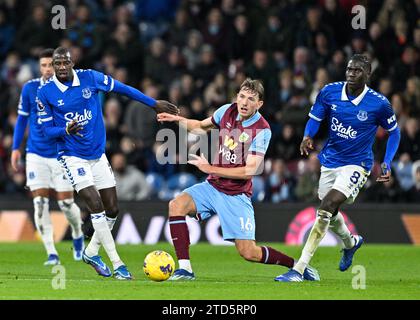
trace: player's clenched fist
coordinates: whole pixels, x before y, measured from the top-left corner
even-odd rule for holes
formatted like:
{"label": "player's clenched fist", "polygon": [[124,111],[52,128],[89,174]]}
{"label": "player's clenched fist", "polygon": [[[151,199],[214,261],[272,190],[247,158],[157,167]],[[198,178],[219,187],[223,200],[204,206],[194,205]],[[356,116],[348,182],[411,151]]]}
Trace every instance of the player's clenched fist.
{"label": "player's clenched fist", "polygon": [[301,155],[306,155],[306,157],[309,153],[311,149],[312,150],[314,149],[313,144],[313,140],[311,137],[307,136],[305,136],[302,141],[300,145],[300,149]]}
{"label": "player's clenched fist", "polygon": [[160,114],[161,113],[167,113],[175,115],[177,115],[179,114],[179,110],[177,106],[173,104],[168,101],[164,100],[157,100],[157,102],[155,108],[156,113]]}

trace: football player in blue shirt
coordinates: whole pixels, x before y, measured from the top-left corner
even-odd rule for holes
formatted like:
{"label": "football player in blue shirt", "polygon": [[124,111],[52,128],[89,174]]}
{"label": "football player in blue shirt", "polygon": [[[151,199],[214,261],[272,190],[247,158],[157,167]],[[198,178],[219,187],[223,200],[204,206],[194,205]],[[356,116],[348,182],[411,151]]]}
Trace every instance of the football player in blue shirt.
{"label": "football player in blue shirt", "polygon": [[389,181],[391,173],[391,162],[398,148],[400,137],[400,132],[395,115],[389,101],[385,97],[371,89],[366,84],[371,73],[371,65],[368,59],[363,55],[356,54],[349,60],[346,71],[346,82],[337,82],[326,85],[319,93],[315,103],[311,109],[300,149],[302,155],[307,155],[313,148],[313,139],[319,128],[320,122],[327,119],[329,128],[328,139],[318,157],[322,166],[318,192],[321,204],[317,212],[317,217],[306,242],[299,260],[293,268],[286,273],[277,277],[275,281],[290,282],[303,281],[303,272],[329,228],[341,238],[344,244],[343,255],[339,264],[339,269],[344,272],[351,266],[354,254],[360,248],[364,241],[361,236],[352,235],[346,225],[339,209],[343,203],[353,203],[360,190],[366,182],[373,164],[373,154],[372,149],[378,125],[389,132],[386,151],[381,167],[383,173],[376,181],[385,182]]}
{"label": "football player in blue shirt", "polygon": [[56,74],[38,90],[38,114],[45,133],[49,137],[58,141],[58,158],[65,170],[72,185],[85,202],[90,213],[93,226],[95,231],[91,241],[83,253],[83,261],[91,265],[101,276],[108,277],[112,275],[111,271],[98,254],[99,249],[102,244],[113,265],[115,278],[123,280],[133,279],[131,275],[117,253],[115,244],[111,232],[119,210],[118,208],[114,176],[110,165],[105,155],[105,146],[106,136],[99,93],[100,91],[107,92],[111,91],[125,95],[154,109],[157,113],[166,112],[173,114],[178,114],[178,108],[166,101],[154,99],[145,95],[138,90],[122,83],[109,76],[93,70],[73,70],[74,64],[68,49],[59,46],[53,53],[53,66]]}
{"label": "football player in blue shirt", "polygon": [[18,109],[18,116],[14,132],[11,159],[12,168],[17,171],[21,157],[20,146],[23,140],[26,128],[29,121],[29,134],[26,147],[26,167],[27,185],[31,190],[34,206],[34,221],[48,255],[48,260],[43,264],[48,265],[55,265],[60,263],[57,251],[54,244],[53,231],[49,210],[49,192],[51,188],[56,190],[56,195],[60,209],[64,212],[71,226],[73,242],[73,255],[75,260],[80,261],[82,257],[84,236],[81,227],[82,223],[79,208],[74,201],[73,194],[73,188],[57,160],[57,148],[55,139],[51,139],[43,134],[41,125],[38,120],[36,96],[38,88],[48,80],[54,73],[52,62],[53,49],[46,49],[39,55],[39,64],[41,77],[29,81],[23,86]]}

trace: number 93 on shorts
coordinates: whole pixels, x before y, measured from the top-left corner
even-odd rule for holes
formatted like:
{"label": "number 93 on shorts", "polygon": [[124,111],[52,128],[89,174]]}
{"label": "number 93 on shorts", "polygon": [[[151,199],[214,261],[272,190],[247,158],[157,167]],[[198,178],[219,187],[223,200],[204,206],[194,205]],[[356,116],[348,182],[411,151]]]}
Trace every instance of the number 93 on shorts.
{"label": "number 93 on shorts", "polygon": [[370,173],[370,172],[365,170],[363,167],[354,165],[341,166],[343,167],[333,168],[321,167],[321,177],[320,175],[318,194],[321,201],[331,189],[337,190],[344,194],[347,198],[346,203],[353,203],[359,193],[360,189],[364,186]]}

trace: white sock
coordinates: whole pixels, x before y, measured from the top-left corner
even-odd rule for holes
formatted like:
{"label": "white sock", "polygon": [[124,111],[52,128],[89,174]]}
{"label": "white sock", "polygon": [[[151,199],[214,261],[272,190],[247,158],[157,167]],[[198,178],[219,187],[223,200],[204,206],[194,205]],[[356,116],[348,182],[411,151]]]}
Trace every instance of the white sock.
{"label": "white sock", "polygon": [[306,268],[314,254],[319,245],[319,244],[324,237],[328,230],[329,225],[332,214],[326,211],[322,210],[317,210],[317,217],[315,223],[312,228],[308,238],[302,251],[301,256],[298,261],[293,268],[295,270],[302,274]]}
{"label": "white sock", "polygon": [[330,229],[339,236],[342,240],[346,249],[350,249],[351,248],[355,245],[356,241],[354,237],[351,234],[348,228],[345,223],[344,218],[340,212],[335,216],[330,219]]}
{"label": "white sock", "polygon": [[[94,233],[89,244],[86,249],[85,253],[90,257],[98,255],[101,244],[97,232],[94,232]],[[114,225],[117,219],[118,218],[112,218],[106,217],[107,223],[110,231],[112,231]]]}
{"label": "white sock", "polygon": [[120,266],[124,264],[121,260],[117,252],[114,240],[108,226],[105,215],[105,211],[100,213],[95,213],[91,214],[92,224],[96,233],[98,234],[98,237],[113,265],[114,270]]}
{"label": "white sock", "polygon": [[191,273],[192,273],[192,269],[191,265],[190,260],[186,259],[180,259],[182,260],[178,260],[180,270],[181,269],[183,269]]}
{"label": "white sock", "polygon": [[43,243],[48,255],[53,254],[58,255],[54,244],[53,231],[53,227],[51,221],[49,209],[49,199],[45,197],[38,196],[33,199],[34,209],[34,218],[36,227],[42,239]]}
{"label": "white sock", "polygon": [[70,199],[60,200],[58,202],[60,208],[66,216],[72,230],[72,237],[73,239],[77,239],[83,236],[82,227],[82,222],[80,209],[75,202],[73,198],[68,198]]}

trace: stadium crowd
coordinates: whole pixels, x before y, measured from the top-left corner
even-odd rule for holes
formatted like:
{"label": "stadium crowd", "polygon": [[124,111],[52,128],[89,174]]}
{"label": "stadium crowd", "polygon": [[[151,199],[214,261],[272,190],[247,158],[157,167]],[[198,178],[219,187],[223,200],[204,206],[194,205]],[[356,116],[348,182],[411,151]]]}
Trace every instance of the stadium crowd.
{"label": "stadium crowd", "polygon": [[[29,1],[3,0],[0,6],[0,193],[26,193],[24,166],[15,174],[10,165],[10,155],[20,91],[25,81],[38,76],[37,54],[44,48],[63,46],[70,48],[77,68],[92,68],[108,74],[120,81],[135,86],[151,97],[169,100],[179,106],[183,116],[203,120],[220,106],[233,99],[239,86],[246,77],[261,79],[265,87],[265,102],[261,112],[270,124],[273,134],[265,163],[265,173],[254,179],[254,200],[275,202],[316,201],[320,167],[315,152],[305,159],[300,156],[299,146],[310,108],[319,90],[328,82],[343,81],[348,58],[357,52],[370,56],[373,69],[370,86],[388,98],[394,108],[402,134],[400,148],[393,164],[393,177],[389,183],[379,184],[374,182],[380,171],[379,164],[385,152],[386,132],[379,128],[374,149],[376,164],[359,201],[374,202],[420,202],[420,1],[377,0],[363,1],[341,0],[283,0],[95,0]],[[158,124],[151,109],[112,93],[103,95],[103,110],[107,131],[107,153],[115,172],[120,200],[139,200],[151,198],[171,199],[174,193],[204,177],[190,165],[178,164],[183,155],[176,155],[172,164],[159,165],[156,155],[163,152],[155,136],[160,128],[171,128],[179,134],[178,126]],[[351,8],[357,4],[364,5],[367,13],[365,29],[353,29]],[[66,8],[66,29],[53,29],[51,7],[58,4]],[[318,152],[326,138],[326,124],[316,138]],[[194,143],[196,137],[188,136],[188,144]]]}

